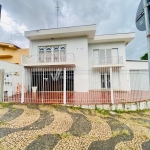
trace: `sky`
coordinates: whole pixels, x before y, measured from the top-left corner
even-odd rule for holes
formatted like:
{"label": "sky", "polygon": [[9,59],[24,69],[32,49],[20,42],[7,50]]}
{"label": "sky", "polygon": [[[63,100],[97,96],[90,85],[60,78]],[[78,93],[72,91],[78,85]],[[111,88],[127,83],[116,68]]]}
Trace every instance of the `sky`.
{"label": "sky", "polygon": [[[83,25],[96,24],[97,26],[96,35],[112,34],[121,33],[136,32],[136,38],[126,46],[126,53],[127,59],[138,59],[147,52],[147,47],[146,32],[141,32],[136,29],[135,20],[136,14],[140,0],[58,0],[59,4],[59,9],[58,26],[61,27],[78,26]],[[0,27],[0,42],[7,42],[12,43],[23,48],[29,48],[29,42],[24,36],[24,31],[42,29],[53,28],[57,28],[57,17],[56,4],[56,0],[0,0],[0,4],[2,5],[2,11]]]}

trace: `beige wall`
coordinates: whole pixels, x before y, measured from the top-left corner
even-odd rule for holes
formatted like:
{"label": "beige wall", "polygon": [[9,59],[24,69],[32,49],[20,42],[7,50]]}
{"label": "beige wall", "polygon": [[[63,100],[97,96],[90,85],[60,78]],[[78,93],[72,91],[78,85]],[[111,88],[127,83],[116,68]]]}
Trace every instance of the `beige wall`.
{"label": "beige wall", "polygon": [[[14,63],[17,64],[21,64],[21,59],[22,55],[28,55],[29,54],[29,50],[27,49],[20,49],[9,47],[7,47],[0,45],[0,60],[2,60],[8,62]],[[2,58],[1,55],[12,55],[12,57],[8,57]]]}

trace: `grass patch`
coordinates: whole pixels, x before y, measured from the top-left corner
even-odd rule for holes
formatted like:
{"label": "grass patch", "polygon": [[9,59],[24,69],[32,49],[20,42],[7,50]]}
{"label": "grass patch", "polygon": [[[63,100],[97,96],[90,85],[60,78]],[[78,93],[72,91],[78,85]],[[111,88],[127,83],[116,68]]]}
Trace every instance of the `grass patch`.
{"label": "grass patch", "polygon": [[31,109],[37,109],[38,107],[38,105],[32,104],[27,104],[27,108],[28,107]]}
{"label": "grass patch", "polygon": [[130,133],[127,129],[119,130],[119,129],[112,132],[112,137],[116,137],[120,135],[122,135],[129,136],[130,134]]}
{"label": "grass patch", "polygon": [[67,132],[63,133],[60,135],[61,139],[70,139],[72,135],[71,136],[70,132]]}
{"label": "grass patch", "polygon": [[55,109],[55,106],[57,108],[59,108],[66,107],[59,104],[54,104],[52,105]]}
{"label": "grass patch", "polygon": [[4,125],[8,123],[7,122],[1,121],[0,120],[0,125]]}
{"label": "grass patch", "polygon": [[53,135],[55,136],[59,135],[59,134],[55,132]]}
{"label": "grass patch", "polygon": [[16,108],[12,108],[12,110],[13,112],[17,110]]}
{"label": "grass patch", "polygon": [[112,132],[112,137],[116,137],[120,135],[121,135],[121,130],[116,130]]}
{"label": "grass patch", "polygon": [[36,139],[38,139],[42,136],[38,134],[36,137]]}
{"label": "grass patch", "polygon": [[43,108],[47,105],[44,104],[41,104],[40,103],[39,108]]}
{"label": "grass patch", "polygon": [[15,104],[16,103],[8,103],[4,102],[6,103],[0,102],[0,106],[4,108],[6,108]]}
{"label": "grass patch", "polygon": [[8,123],[4,121],[0,121],[0,127],[4,125],[7,125]]}
{"label": "grass patch", "polygon": [[114,110],[113,112],[120,114],[125,113],[125,111],[121,110]]}
{"label": "grass patch", "polygon": [[143,123],[142,125],[147,128],[149,128],[150,126],[150,124],[148,123]]}
{"label": "grass patch", "polygon": [[150,140],[150,133],[148,133],[145,135],[143,136],[147,139],[145,140]]}
{"label": "grass patch", "polygon": [[130,133],[127,129],[123,129],[121,133],[127,136],[131,135],[130,134]]}
{"label": "grass patch", "polygon": [[1,138],[0,141],[1,144],[4,140],[4,138]]}
{"label": "grass patch", "polygon": [[110,115],[110,111],[108,110],[100,109],[96,107],[95,106],[95,111],[98,113],[100,113],[104,115]]}
{"label": "grass patch", "polygon": [[115,110],[112,112],[115,112],[120,114],[124,113],[133,114],[137,113],[136,114],[140,113],[149,112],[150,112],[150,109],[147,109],[143,110],[139,110],[133,111],[129,111],[125,110],[127,111],[123,110]]}
{"label": "grass patch", "polygon": [[49,112],[53,112],[51,111],[55,108],[51,105],[49,105],[41,104],[40,106],[39,104],[39,109],[48,111]]}
{"label": "grass patch", "polygon": [[88,108],[84,108],[83,111],[86,115],[91,115],[92,114],[92,110]]}
{"label": "grass patch", "polygon": [[117,125],[121,123],[120,122],[114,121],[112,123],[113,125]]}
{"label": "grass patch", "polygon": [[73,110],[81,110],[81,107],[68,106],[66,107],[69,108]]}
{"label": "grass patch", "polygon": [[144,137],[146,140],[150,140],[150,133],[144,133],[146,134],[142,133],[135,133],[135,136],[139,138],[140,138]]}
{"label": "grass patch", "polygon": [[150,124],[147,122],[145,122],[141,120],[136,120],[136,122],[140,124],[144,127],[145,127],[149,128],[150,126]]}

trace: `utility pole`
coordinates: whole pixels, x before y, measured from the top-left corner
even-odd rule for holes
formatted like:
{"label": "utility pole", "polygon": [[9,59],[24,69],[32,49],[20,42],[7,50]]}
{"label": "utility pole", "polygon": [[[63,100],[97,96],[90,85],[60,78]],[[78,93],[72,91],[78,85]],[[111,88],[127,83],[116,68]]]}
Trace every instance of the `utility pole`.
{"label": "utility pole", "polygon": [[0,3],[0,23],[1,21],[1,15],[2,5]]}
{"label": "utility pole", "polygon": [[136,16],[136,26],[139,31],[146,31],[147,40],[148,56],[149,73],[149,89],[150,87],[150,0],[141,0],[141,1],[138,8]]}
{"label": "utility pole", "polygon": [[148,54],[148,58],[149,72],[149,87],[150,85],[150,25],[149,14],[150,16],[149,11],[150,4],[149,0],[143,0],[144,11],[145,17],[146,32],[147,36],[147,42]]}
{"label": "utility pole", "polygon": [[59,4],[57,0],[57,7],[56,5],[57,13],[57,29],[58,27],[58,17],[59,7],[60,9]]}

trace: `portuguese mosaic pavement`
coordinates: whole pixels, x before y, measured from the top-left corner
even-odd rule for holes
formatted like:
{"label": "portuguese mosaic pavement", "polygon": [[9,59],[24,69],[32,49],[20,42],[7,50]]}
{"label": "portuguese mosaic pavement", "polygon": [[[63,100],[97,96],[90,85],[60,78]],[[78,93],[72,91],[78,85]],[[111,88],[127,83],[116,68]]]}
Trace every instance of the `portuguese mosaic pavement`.
{"label": "portuguese mosaic pavement", "polygon": [[96,110],[86,110],[77,108],[69,107],[46,105],[9,105],[4,107],[4,105],[0,105],[0,150],[40,150],[131,150],[150,150],[150,111],[137,112],[131,113],[117,113],[113,115],[106,113],[102,113]]}

